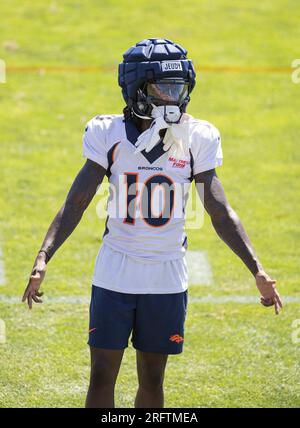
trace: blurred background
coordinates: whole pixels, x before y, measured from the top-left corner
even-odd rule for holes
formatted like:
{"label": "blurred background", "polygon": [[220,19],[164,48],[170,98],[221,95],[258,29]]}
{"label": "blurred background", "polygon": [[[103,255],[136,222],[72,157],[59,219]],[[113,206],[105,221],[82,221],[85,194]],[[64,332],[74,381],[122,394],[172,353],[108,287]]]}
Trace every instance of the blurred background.
{"label": "blurred background", "polygon": [[[189,249],[205,252],[212,274],[212,281],[190,285],[184,354],[169,359],[165,383],[167,407],[300,407],[299,371],[300,327],[299,258],[299,138],[300,84],[292,81],[292,61],[299,58],[300,8],[298,0],[265,0],[248,2],[235,0],[202,0],[154,2],[120,0],[12,1],[0,3],[0,58],[6,63],[6,83],[0,83],[0,316],[6,328],[6,338],[0,346],[0,407],[83,407],[89,376],[89,354],[87,345],[88,305],[93,266],[104,228],[96,213],[97,196],[87,211],[80,225],[50,263],[43,289],[46,295],[44,304],[29,311],[20,302],[34,259],[49,225],[61,205],[74,178],[83,163],[81,138],[87,121],[97,114],[121,113],[124,105],[117,79],[117,66],[128,47],[145,38],[154,37],[168,38],[186,47],[197,71],[197,82],[187,111],[194,116],[209,121],[219,128],[222,136],[224,163],[218,172],[231,204],[239,215],[267,272],[278,281],[278,287],[286,302],[285,310],[276,318],[272,309],[261,308],[253,278],[240,261],[217,237],[206,215],[203,228],[189,234]],[[125,354],[116,390],[116,407],[132,407],[137,384],[134,351],[130,344]]]}

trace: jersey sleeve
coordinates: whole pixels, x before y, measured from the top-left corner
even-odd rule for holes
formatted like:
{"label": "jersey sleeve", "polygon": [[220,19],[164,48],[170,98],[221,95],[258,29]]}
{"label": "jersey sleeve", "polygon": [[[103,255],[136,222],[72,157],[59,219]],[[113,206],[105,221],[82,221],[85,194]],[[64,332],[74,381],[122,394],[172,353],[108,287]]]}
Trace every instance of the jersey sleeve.
{"label": "jersey sleeve", "polygon": [[106,132],[105,125],[103,120],[99,120],[97,117],[92,119],[87,123],[83,137],[83,156],[97,163],[107,170],[108,167],[107,151]]}
{"label": "jersey sleeve", "polygon": [[222,149],[221,144],[221,137],[218,129],[212,125],[208,123],[205,125],[196,127],[194,134],[193,142],[192,147],[192,153],[194,161],[193,170],[194,175],[217,167],[222,165],[223,157]]}

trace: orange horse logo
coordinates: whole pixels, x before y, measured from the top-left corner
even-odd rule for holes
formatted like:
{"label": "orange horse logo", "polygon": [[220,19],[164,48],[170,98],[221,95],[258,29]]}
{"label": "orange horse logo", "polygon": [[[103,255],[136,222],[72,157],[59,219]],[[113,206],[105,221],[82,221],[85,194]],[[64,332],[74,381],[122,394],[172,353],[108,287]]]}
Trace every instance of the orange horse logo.
{"label": "orange horse logo", "polygon": [[173,342],[180,343],[184,341],[184,338],[178,334],[177,334],[170,336],[169,340]]}

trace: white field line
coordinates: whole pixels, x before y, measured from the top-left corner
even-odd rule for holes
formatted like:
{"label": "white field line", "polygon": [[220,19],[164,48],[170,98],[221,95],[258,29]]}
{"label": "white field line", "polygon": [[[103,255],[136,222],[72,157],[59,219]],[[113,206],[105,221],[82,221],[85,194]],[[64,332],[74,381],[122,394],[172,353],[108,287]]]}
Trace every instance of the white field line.
{"label": "white field line", "polygon": [[189,283],[191,285],[212,285],[212,272],[210,264],[208,258],[207,253],[203,251],[196,251],[188,250],[186,253],[187,267],[188,265]]}
{"label": "white field line", "polygon": [[[201,251],[187,251],[187,261],[189,272],[189,285],[210,285],[212,282],[212,273],[209,261],[206,253]],[[230,295],[216,296],[208,295],[201,297],[194,297],[189,295],[188,299],[189,303],[204,303],[221,304],[231,303],[244,304],[257,304],[259,301],[259,295]],[[53,297],[45,296],[44,301],[45,303],[54,304],[69,304],[73,305],[78,304],[89,304],[90,300],[90,296],[78,296],[71,295],[67,296],[59,296]],[[21,296],[8,296],[0,295],[0,303],[9,304],[21,304]],[[0,285],[4,284],[5,280],[5,275],[3,257],[1,247],[0,248]],[[287,303],[300,303],[300,297],[296,296],[283,296],[283,301]]]}
{"label": "white field line", "polygon": [[[228,303],[245,304],[257,304],[260,300],[258,295],[229,295],[213,296],[209,295],[201,297],[194,297],[189,294],[188,301],[189,303],[212,304],[224,304]],[[90,296],[73,296],[68,296],[44,297],[44,303],[55,304],[68,304],[72,305],[81,304],[89,304],[90,300]],[[21,304],[21,296],[6,296],[0,295],[0,303],[7,304]],[[284,303],[293,303],[300,304],[300,296],[282,296]]]}
{"label": "white field line", "polygon": [[3,255],[1,247],[0,248],[0,286],[3,285],[4,285],[5,281],[5,273],[4,264]]}

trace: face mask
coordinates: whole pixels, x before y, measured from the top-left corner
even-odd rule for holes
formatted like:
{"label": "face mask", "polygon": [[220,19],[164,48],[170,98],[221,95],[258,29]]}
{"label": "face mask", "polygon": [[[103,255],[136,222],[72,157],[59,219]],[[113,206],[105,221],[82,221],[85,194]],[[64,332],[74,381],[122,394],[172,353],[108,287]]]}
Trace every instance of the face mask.
{"label": "face mask", "polygon": [[135,152],[136,154],[144,150],[149,153],[159,142],[160,138],[159,131],[163,129],[167,129],[163,142],[164,146],[164,150],[169,152],[169,154],[179,159],[184,156],[185,157],[189,156],[190,122],[191,117],[185,113],[179,117],[180,123],[166,122],[162,114],[161,108],[166,106],[153,106],[152,114],[156,117],[151,124],[150,128],[143,132],[139,137],[135,145],[137,148]]}
{"label": "face mask", "polygon": [[182,115],[180,111],[179,105],[181,105],[188,93],[188,84],[180,82],[170,82],[167,80],[163,81],[154,83],[149,83],[146,87],[147,99],[149,99],[153,108],[151,115],[153,118],[157,118],[158,116],[162,116],[167,123],[178,123]]}
{"label": "face mask", "polygon": [[[137,104],[139,111],[133,110],[134,114],[140,118],[149,120],[155,118],[162,117],[166,123],[179,123],[182,113],[180,107],[188,95],[188,84],[184,82],[179,82],[175,80],[166,79],[165,81],[159,81],[155,83],[149,83],[139,92],[140,99]],[[146,109],[147,105],[153,109]],[[145,111],[149,111],[147,115],[144,114]]]}
{"label": "face mask", "polygon": [[178,106],[174,105],[168,105],[156,106],[152,104],[153,108],[151,115],[154,119],[161,117],[165,120],[166,123],[178,123],[182,115]]}

